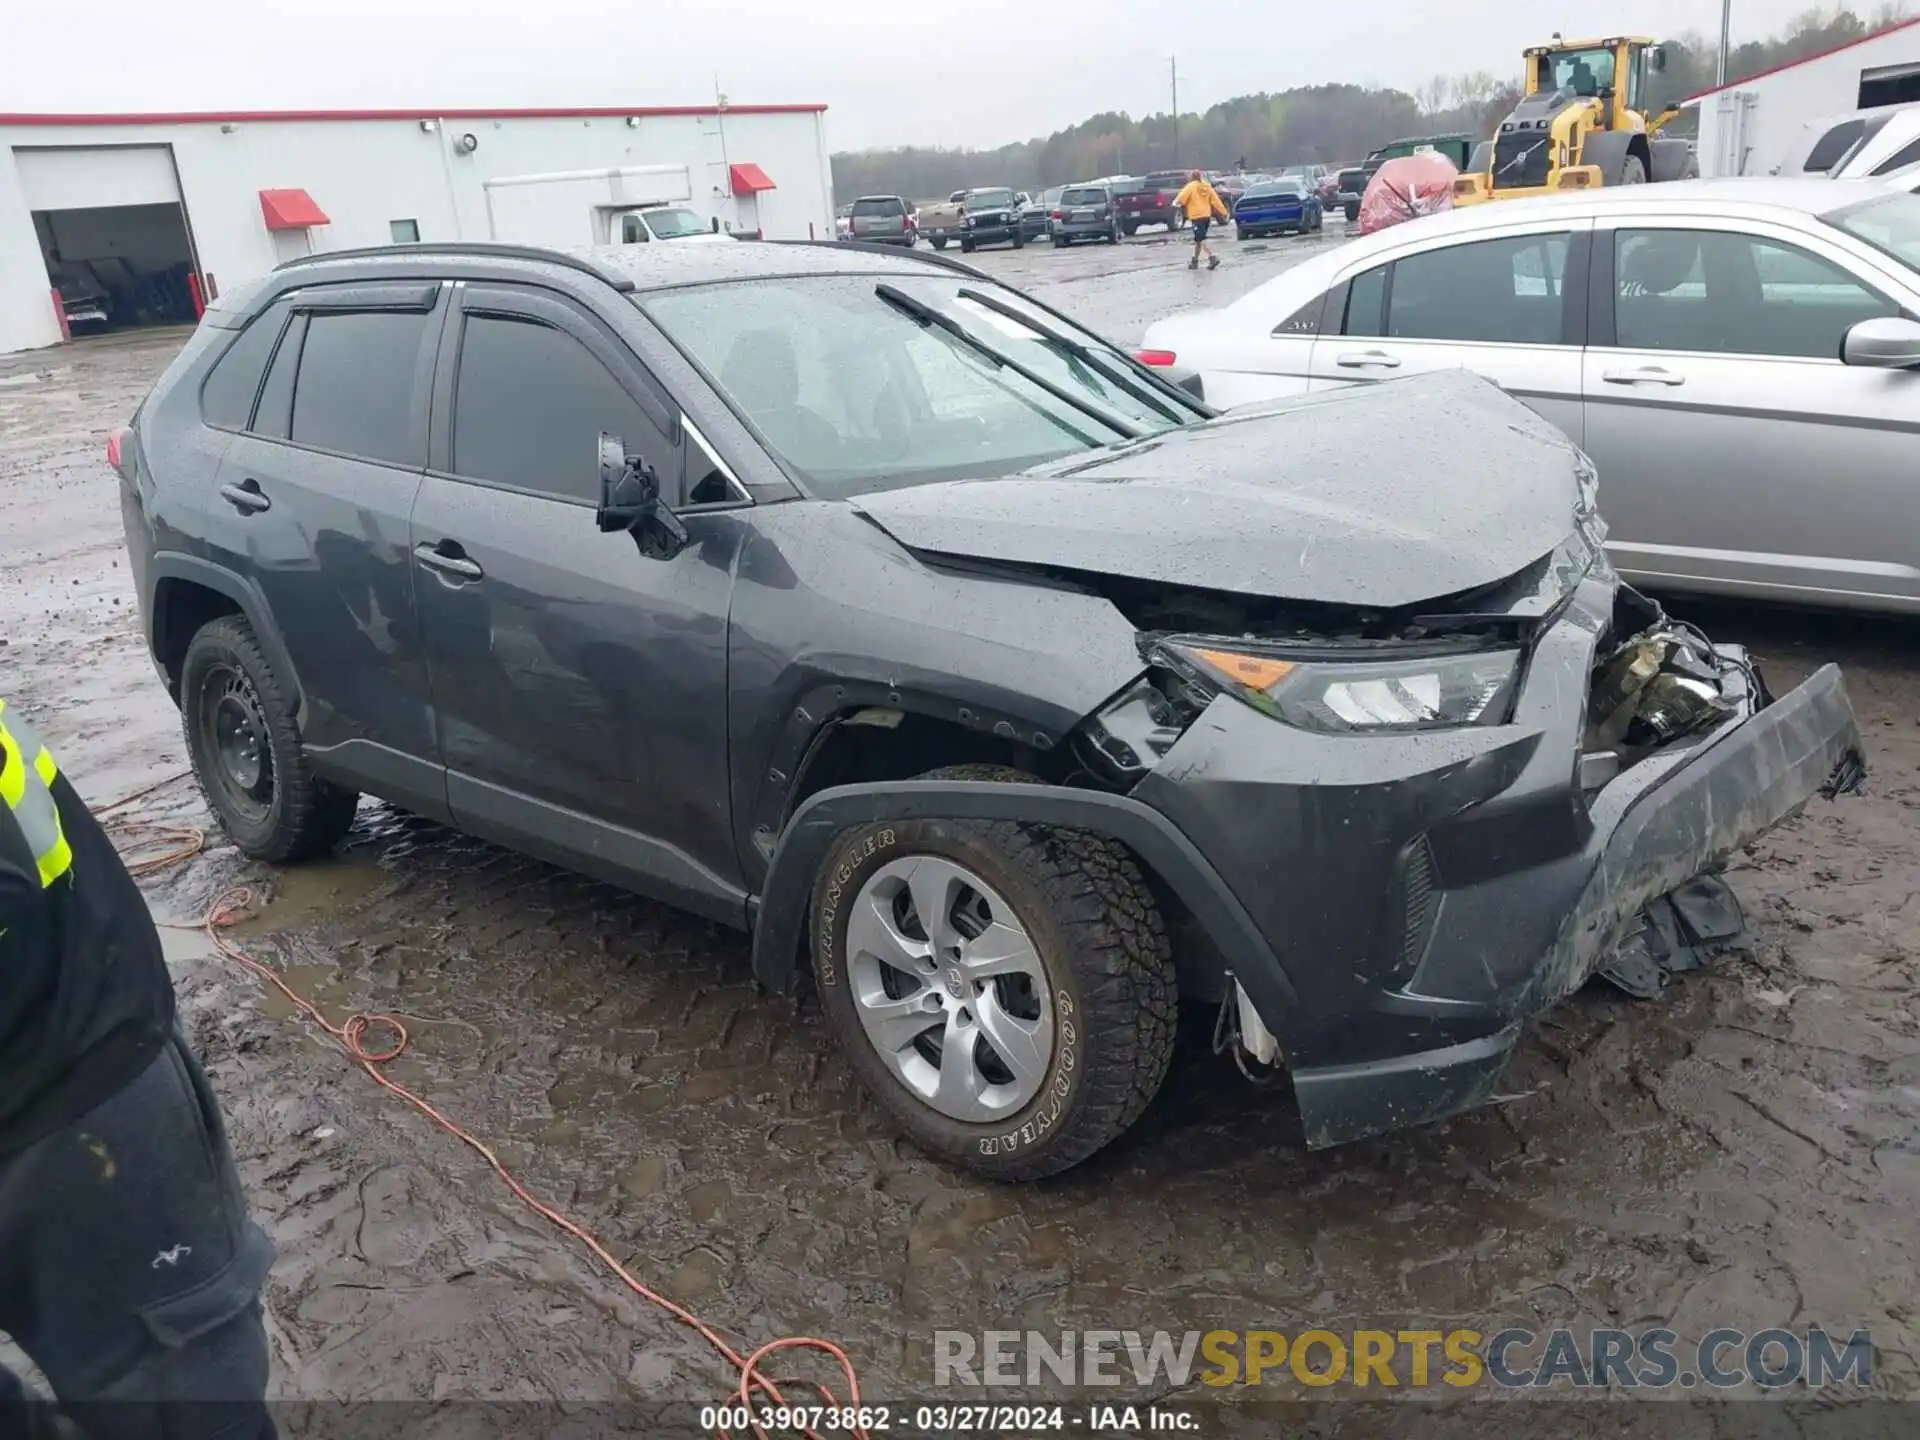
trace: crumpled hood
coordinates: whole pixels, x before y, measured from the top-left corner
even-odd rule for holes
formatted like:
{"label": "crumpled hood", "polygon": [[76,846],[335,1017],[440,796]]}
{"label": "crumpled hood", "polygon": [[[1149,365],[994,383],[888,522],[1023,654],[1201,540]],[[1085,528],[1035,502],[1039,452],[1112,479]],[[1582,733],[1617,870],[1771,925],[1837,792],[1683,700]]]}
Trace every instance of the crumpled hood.
{"label": "crumpled hood", "polygon": [[1014,476],[945,482],[857,496],[852,503],[906,547],[933,554],[1045,566],[1274,598],[1391,610],[1505,580],[1555,549],[1573,530],[1584,459],[1563,434],[1491,383],[1457,370],[1364,385],[1249,408],[1090,459],[1079,455]]}

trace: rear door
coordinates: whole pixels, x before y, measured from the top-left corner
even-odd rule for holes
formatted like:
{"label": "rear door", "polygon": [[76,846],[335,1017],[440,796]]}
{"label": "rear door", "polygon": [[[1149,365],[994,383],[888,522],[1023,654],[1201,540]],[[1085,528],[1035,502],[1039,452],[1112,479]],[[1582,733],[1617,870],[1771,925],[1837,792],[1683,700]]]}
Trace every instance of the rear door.
{"label": "rear door", "polygon": [[303,698],[302,739],[317,767],[427,814],[444,814],[444,794],[414,595],[409,519],[426,458],[427,411],[445,288],[435,281],[328,285],[293,292],[247,427],[225,451],[210,504],[212,559],[253,579],[281,633]]}
{"label": "rear door", "polygon": [[695,910],[739,921],[726,759],[726,644],[733,557],[741,529],[725,501],[685,516],[694,543],[671,561],[643,557],[632,535],[596,529],[599,434],[616,434],[677,493],[686,449],[678,409],[607,323],[565,297],[532,287],[463,283],[435,398],[434,456],[413,513],[412,553],[451,809],[460,826]]}
{"label": "rear door", "polygon": [[1358,265],[1336,286],[1310,361],[1311,389],[1320,390],[1437,370],[1463,368],[1495,382],[1564,431],[1576,444],[1581,442],[1581,350],[1585,321],[1585,279],[1590,221],[1535,224],[1410,248],[1387,260]]}
{"label": "rear door", "polygon": [[1734,593],[1768,592],[1844,603],[1886,597],[1920,600],[1920,373],[1847,366],[1838,359],[1842,336],[1860,319],[1920,310],[1915,296],[1816,231],[1742,219],[1737,234],[1724,218],[1673,217],[1605,224],[1596,234],[1592,338],[1585,364],[1586,447],[1597,465],[1615,564],[1644,583],[1675,582]]}

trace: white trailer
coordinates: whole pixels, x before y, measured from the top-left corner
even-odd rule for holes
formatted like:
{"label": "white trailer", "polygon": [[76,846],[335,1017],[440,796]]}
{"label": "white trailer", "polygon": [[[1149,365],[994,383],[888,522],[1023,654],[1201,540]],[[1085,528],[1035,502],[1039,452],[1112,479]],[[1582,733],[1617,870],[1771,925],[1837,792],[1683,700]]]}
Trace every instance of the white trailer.
{"label": "white trailer", "polygon": [[693,189],[686,165],[650,165],[497,177],[486,180],[483,186],[490,237],[499,241],[554,245],[647,243],[658,240],[727,241],[710,217],[702,217],[687,206]]}

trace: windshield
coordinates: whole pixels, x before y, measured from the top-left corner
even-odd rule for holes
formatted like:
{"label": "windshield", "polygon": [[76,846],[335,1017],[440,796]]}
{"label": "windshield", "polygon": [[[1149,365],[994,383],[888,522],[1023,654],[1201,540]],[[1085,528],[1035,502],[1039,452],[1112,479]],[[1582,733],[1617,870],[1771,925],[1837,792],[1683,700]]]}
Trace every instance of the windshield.
{"label": "windshield", "polygon": [[1013,191],[1004,189],[974,191],[966,197],[964,204],[967,210],[1010,209],[1014,202]]}
{"label": "windshield", "polygon": [[643,212],[643,217],[650,231],[656,239],[665,240],[690,236],[709,232],[711,228],[707,222],[690,210],[679,208],[669,208]]}
{"label": "windshield", "polygon": [[1823,216],[1826,222],[1861,240],[1915,270],[1920,272],[1920,195],[1897,191],[1883,197],[1866,201]]}
{"label": "windshield", "polygon": [[[830,498],[950,479],[998,476],[1200,419],[1202,412],[1171,396],[1151,406],[1097,368],[1124,372],[1135,389],[1153,389],[1116,349],[1088,332],[1039,314],[1018,295],[970,276],[926,276],[906,272],[881,276],[816,276],[726,283],[659,292],[640,298],[643,308],[700,368],[782,462],[817,495]],[[889,288],[960,326],[968,336],[1031,371],[1079,402],[1069,403],[936,325],[923,323],[882,295]],[[1048,326],[1094,353],[1094,367],[1027,327],[957,293],[971,288]],[[1118,417],[1114,425],[1080,409],[1082,403]]]}
{"label": "windshield", "polygon": [[1597,96],[1614,85],[1614,57],[1610,49],[1598,48],[1561,52],[1541,57],[1542,75],[1542,89],[1550,91],[1566,89],[1583,96]]}
{"label": "windshield", "polygon": [[1065,191],[1062,195],[1059,203],[1068,206],[1086,206],[1104,204],[1108,198],[1105,189],[1093,187],[1072,189]]}
{"label": "windshield", "polygon": [[1280,175],[1272,184],[1276,191],[1289,190],[1297,192],[1310,187],[1308,180],[1304,174],[1295,172]]}

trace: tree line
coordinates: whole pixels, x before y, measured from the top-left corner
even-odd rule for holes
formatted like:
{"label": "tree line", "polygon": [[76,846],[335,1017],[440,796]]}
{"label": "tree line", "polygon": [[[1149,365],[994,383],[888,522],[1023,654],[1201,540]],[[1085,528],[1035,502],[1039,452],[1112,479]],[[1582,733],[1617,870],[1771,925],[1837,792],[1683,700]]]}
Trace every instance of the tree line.
{"label": "tree line", "polygon": [[[1132,116],[1126,112],[1103,112],[1054,134],[989,150],[912,147],[843,152],[831,156],[835,196],[842,204],[861,194],[898,194],[917,200],[943,197],[956,189],[990,185],[1035,189],[1098,176],[1190,167],[1273,170],[1288,165],[1358,163],[1367,152],[1399,137],[1460,132],[1487,135],[1521,95],[1518,55],[1509,69],[1436,77],[1410,92],[1335,83],[1236,97],[1195,113]],[[1827,50],[1898,22],[1906,13],[1906,0],[1894,0],[1871,12],[1808,10],[1773,38],[1745,42],[1730,50],[1728,76],[1732,81]],[[1648,104],[1653,111],[1714,85],[1718,40],[1690,31],[1666,41],[1667,68],[1651,78]],[[1670,133],[1687,133],[1696,117],[1687,111]]]}

